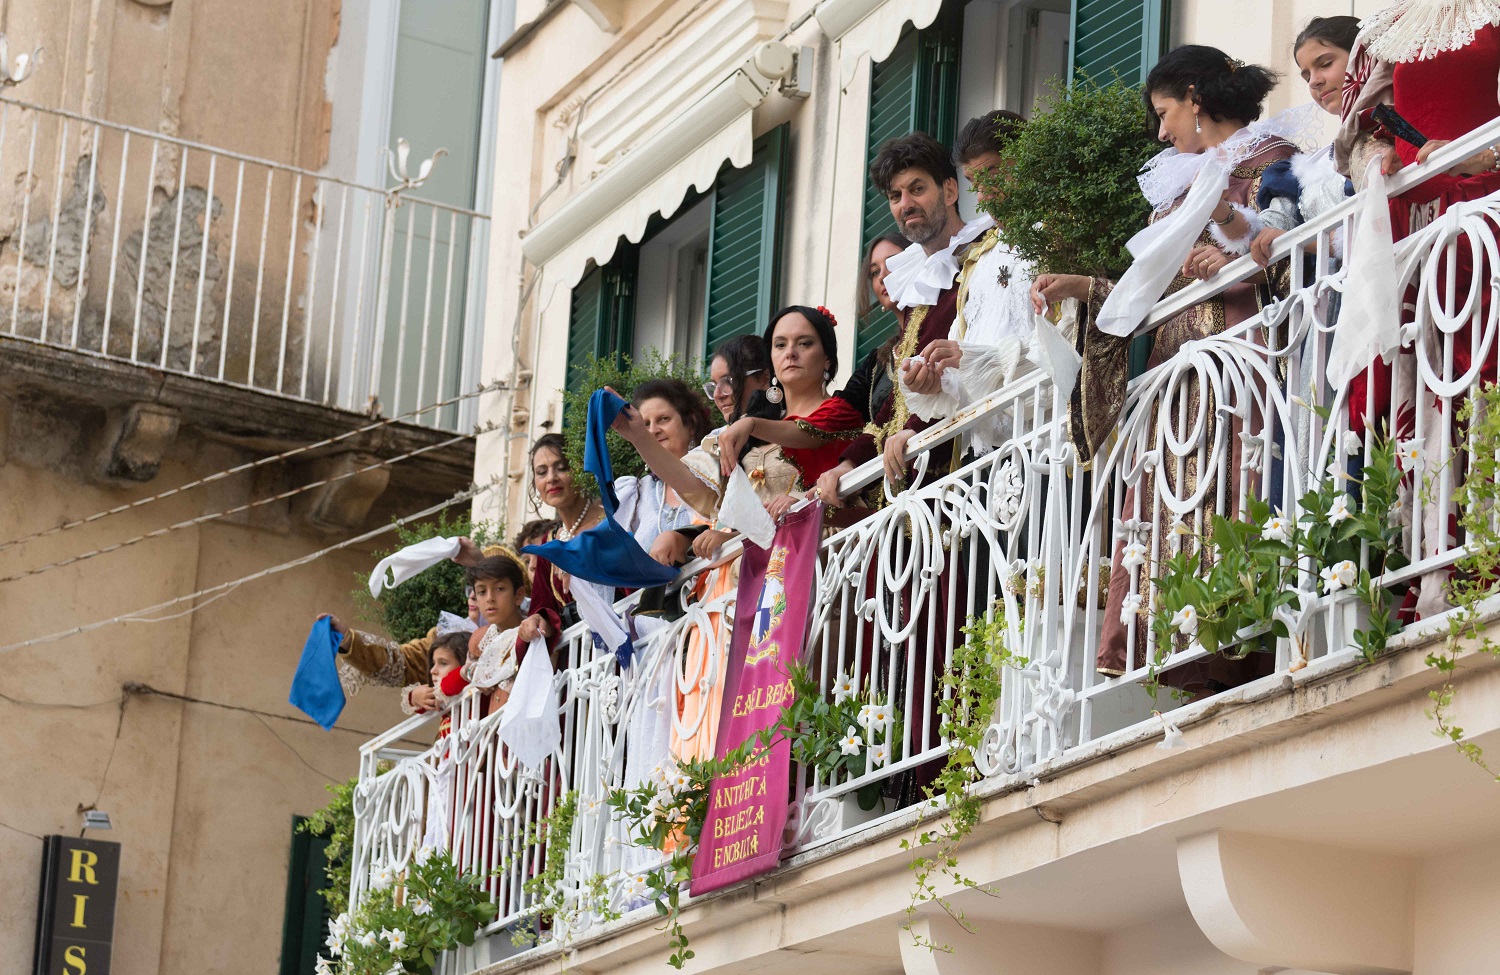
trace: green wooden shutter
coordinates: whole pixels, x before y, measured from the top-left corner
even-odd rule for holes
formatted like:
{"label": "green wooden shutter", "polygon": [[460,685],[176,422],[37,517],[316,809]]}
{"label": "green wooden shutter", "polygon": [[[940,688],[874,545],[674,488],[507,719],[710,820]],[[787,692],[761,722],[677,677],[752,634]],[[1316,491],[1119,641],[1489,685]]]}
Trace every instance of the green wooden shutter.
{"label": "green wooden shutter", "polygon": [[1073,76],[1086,76],[1100,84],[1108,84],[1116,78],[1128,85],[1139,85],[1167,47],[1169,19],[1168,0],[1072,0],[1072,33],[1070,46]]}
{"label": "green wooden shutter", "polygon": [[635,247],[622,244],[614,259],[607,265],[590,269],[574,288],[571,295],[567,357],[566,387],[572,388],[578,372],[589,360],[614,355],[628,355],[633,342],[634,294],[638,253]]}
{"label": "green wooden shutter", "polygon": [[325,851],[329,841],[324,837],[298,831],[298,827],[305,821],[303,817],[294,817],[283,932],[283,942],[279,969],[280,975],[313,975],[319,951],[324,947],[330,915],[327,903],[320,892],[327,884]]}
{"label": "green wooden shutter", "polygon": [[572,388],[579,370],[600,353],[601,317],[604,306],[603,270],[596,267],[587,272],[572,291],[567,346],[567,367],[566,386]]}
{"label": "green wooden shutter", "polygon": [[786,125],[781,125],[758,140],[750,164],[743,169],[723,171],[715,185],[708,254],[705,342],[704,357],[708,357],[722,342],[737,335],[762,331],[779,300],[779,269],[785,170],[789,143]]}
{"label": "green wooden shutter", "polygon": [[[919,31],[908,29],[889,56],[872,66],[867,133],[865,187],[861,232],[862,245],[879,235],[897,230],[886,199],[869,180],[868,167],[885,141],[917,131],[923,131],[949,146],[956,135],[962,5],[950,5],[929,28]],[[896,324],[893,314],[877,309],[857,326],[856,364],[890,335]]]}

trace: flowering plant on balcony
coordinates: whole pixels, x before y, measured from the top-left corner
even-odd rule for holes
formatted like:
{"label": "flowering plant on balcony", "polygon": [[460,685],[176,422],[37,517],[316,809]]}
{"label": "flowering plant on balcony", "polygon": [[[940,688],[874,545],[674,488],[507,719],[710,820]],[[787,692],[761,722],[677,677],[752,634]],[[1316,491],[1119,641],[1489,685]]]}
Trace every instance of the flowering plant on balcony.
{"label": "flowering plant on balcony", "polygon": [[439,955],[460,945],[472,945],[479,930],[496,916],[496,907],[482,889],[480,876],[460,872],[447,851],[425,846],[414,853],[404,873],[388,865],[377,865],[372,872],[369,892],[352,915],[345,911],[331,922],[326,943],[330,957],[318,957],[317,975],[398,975],[404,973],[427,975],[433,971]]}
{"label": "flowering plant on balcony", "polygon": [[[1370,610],[1370,629],[1354,631],[1355,644],[1367,659],[1373,659],[1398,627],[1391,614],[1392,593],[1374,580],[1408,563],[1400,546],[1401,528],[1395,520],[1403,464],[1398,463],[1398,446],[1382,436],[1373,442],[1360,477],[1345,473],[1344,456],[1357,456],[1364,448],[1356,434],[1346,434],[1318,483],[1299,500],[1295,519],[1257,497],[1247,501],[1244,521],[1213,515],[1206,534],[1179,518],[1174,520],[1162,541],[1173,553],[1156,566],[1157,603],[1150,619],[1157,642],[1153,673],[1179,643],[1240,658],[1253,651],[1273,651],[1276,639],[1292,639],[1295,648],[1293,669],[1305,663],[1304,633],[1318,600],[1348,590]],[[1123,563],[1126,568],[1146,565],[1149,550],[1129,522]],[[1142,608],[1139,593],[1127,595],[1121,618],[1126,622]],[[1399,449],[1420,452],[1420,447],[1403,443]],[[1349,492],[1350,485],[1359,486],[1359,498]]]}
{"label": "flowering plant on balcony", "polygon": [[[872,691],[867,678],[862,689],[857,689],[852,679],[842,672],[836,676],[831,701],[823,697],[817,683],[803,666],[793,668],[792,679],[797,702],[785,720],[798,722],[787,733],[794,761],[808,770],[817,770],[828,784],[855,779],[892,761],[894,747],[903,737],[900,712],[889,706],[884,696]],[[854,794],[861,809],[874,809],[880,802],[882,782],[876,781],[861,787]]]}

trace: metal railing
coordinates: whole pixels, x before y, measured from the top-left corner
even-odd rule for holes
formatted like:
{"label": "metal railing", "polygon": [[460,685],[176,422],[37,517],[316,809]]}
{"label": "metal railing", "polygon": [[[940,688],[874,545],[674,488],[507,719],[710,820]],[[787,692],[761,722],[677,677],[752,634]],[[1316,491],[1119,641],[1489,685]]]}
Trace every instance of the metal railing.
{"label": "metal railing", "polygon": [[[0,304],[0,330],[12,336],[351,411],[395,415],[446,398],[476,382],[482,289],[489,220],[483,213],[418,198],[410,193],[416,181],[388,190],[57,109],[0,98]],[[456,431],[474,425],[475,403],[467,402],[429,413],[422,422]]]}
{"label": "metal railing", "polygon": [[[1173,544],[1167,530],[1177,518],[1201,532],[1212,513],[1241,518],[1252,498],[1268,501],[1295,521],[1303,492],[1326,483],[1345,484],[1344,463],[1371,447],[1370,431],[1350,431],[1347,393],[1333,393],[1324,372],[1345,271],[1335,258],[1335,237],[1349,238],[1356,201],[1282,237],[1274,253],[1290,261],[1290,294],[1225,332],[1193,342],[1132,383],[1113,441],[1086,469],[1069,439],[1067,404],[1046,377],[1035,371],[913,438],[907,448],[918,476],[877,513],[823,540],[805,662],[830,700],[845,685],[873,687],[902,728],[885,759],[854,779],[798,774],[787,853],[810,849],[894,816],[949,748],[933,703],[948,693],[938,681],[966,619],[999,620],[1010,657],[1002,672],[1002,695],[975,760],[984,777],[1019,782],[1082,753],[1089,743],[1156,720],[1152,713],[1187,706],[1169,695],[1147,693],[1155,664],[1169,670],[1209,656],[1200,646],[1157,647],[1145,615],[1115,612],[1125,665],[1113,676],[1097,670],[1109,584],[1122,583],[1150,608],[1157,592],[1149,570],[1119,564],[1125,539],[1138,539],[1155,559]],[[568,669],[556,679],[564,739],[547,774],[519,779],[491,752],[471,769],[457,819],[479,814],[454,845],[470,866],[498,865],[496,849],[543,820],[563,789],[578,790],[567,879],[575,892],[602,876],[615,912],[638,908],[633,880],[660,860],[633,850],[602,800],[611,789],[640,783],[658,761],[712,750],[712,693],[722,689],[726,613],[732,617],[733,588],[714,599],[688,600],[685,617],[640,635],[636,664],[622,671],[579,624],[565,634]],[[1464,547],[1451,533],[1454,486],[1471,454],[1454,412],[1479,382],[1495,376],[1500,326],[1500,197],[1461,203],[1397,244],[1398,283],[1408,295],[1389,403],[1365,393],[1369,424],[1422,444],[1432,498],[1420,498],[1420,474],[1411,477],[1399,512],[1408,567],[1376,578],[1377,586],[1416,580],[1428,613],[1442,612],[1441,580]],[[376,859],[401,862],[417,839],[409,812],[426,800],[381,799],[429,780],[430,755],[376,779],[371,759],[388,735],[365,746],[354,881]],[[1295,585],[1306,596],[1307,640],[1279,639],[1263,670],[1281,676],[1310,659],[1352,659],[1357,606],[1346,594],[1323,594],[1316,566],[1302,565]],[[1247,259],[1159,304],[1148,321],[1155,325],[1259,271]],[[1500,134],[1500,120],[1392,181],[1392,194],[1408,189]],[[1000,425],[1007,435],[1000,449],[939,470],[953,443],[980,423]],[[691,564],[683,574],[700,595],[723,591],[712,579],[738,556],[730,544],[715,563]],[[486,741],[486,724],[461,709],[454,717],[459,741]],[[530,905],[506,888],[496,929],[518,921]],[[881,479],[878,459],[843,478],[845,495]],[[600,921],[581,898],[572,929],[549,937],[572,937]],[[861,809],[853,794],[878,783],[884,796],[873,810]],[[399,850],[386,837],[394,831],[408,838]],[[1467,254],[1469,281],[1456,272]]]}

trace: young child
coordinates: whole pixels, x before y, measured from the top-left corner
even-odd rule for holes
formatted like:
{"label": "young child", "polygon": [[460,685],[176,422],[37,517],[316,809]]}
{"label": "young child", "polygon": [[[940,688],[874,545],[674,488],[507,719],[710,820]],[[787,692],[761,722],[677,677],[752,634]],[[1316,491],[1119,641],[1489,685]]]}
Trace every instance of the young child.
{"label": "young child", "polygon": [[[420,714],[439,709],[444,713],[439,725],[438,740],[447,737],[451,729],[451,716],[448,711],[458,693],[448,694],[444,689],[444,684],[450,676],[459,672],[466,658],[469,634],[459,631],[436,635],[429,648],[429,666],[430,684],[412,684],[404,688],[402,694],[402,711],[408,714]],[[466,683],[457,687],[460,692]]]}
{"label": "young child", "polygon": [[[460,680],[493,689],[486,713],[492,713],[506,702],[518,668],[516,652],[517,631],[523,618],[521,606],[527,587],[527,576],[522,559],[502,546],[492,546],[484,550],[484,557],[467,571],[467,575],[481,613],[487,624],[472,633],[468,646],[468,660],[459,676],[447,678],[449,686]],[[446,684],[442,691],[449,692]]]}

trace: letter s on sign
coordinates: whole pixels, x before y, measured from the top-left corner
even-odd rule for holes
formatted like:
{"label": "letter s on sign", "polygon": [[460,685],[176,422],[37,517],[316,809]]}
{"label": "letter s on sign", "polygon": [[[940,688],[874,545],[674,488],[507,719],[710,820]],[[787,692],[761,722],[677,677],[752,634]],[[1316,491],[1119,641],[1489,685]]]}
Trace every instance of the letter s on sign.
{"label": "letter s on sign", "polygon": [[85,957],[86,948],[82,946],[70,945],[65,948],[63,957],[64,975],[86,975],[87,969]]}

